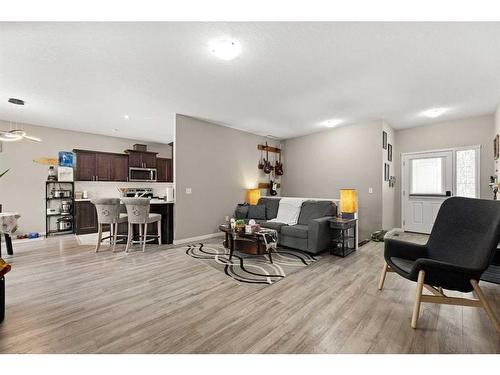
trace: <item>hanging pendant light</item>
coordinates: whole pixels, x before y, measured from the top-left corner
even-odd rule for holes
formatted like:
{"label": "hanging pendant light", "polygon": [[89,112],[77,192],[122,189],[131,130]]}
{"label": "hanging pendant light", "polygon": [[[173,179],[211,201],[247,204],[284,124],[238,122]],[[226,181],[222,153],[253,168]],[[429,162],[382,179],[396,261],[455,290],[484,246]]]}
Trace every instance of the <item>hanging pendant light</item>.
{"label": "hanging pendant light", "polygon": [[[0,130],[0,141],[11,142],[19,141],[20,140],[25,139],[36,142],[41,142],[41,139],[27,134],[25,130],[21,128],[21,129],[17,128],[17,124],[13,130],[12,123],[9,130]],[[23,100],[14,98],[9,98],[7,102],[17,105],[24,105],[25,103]]]}

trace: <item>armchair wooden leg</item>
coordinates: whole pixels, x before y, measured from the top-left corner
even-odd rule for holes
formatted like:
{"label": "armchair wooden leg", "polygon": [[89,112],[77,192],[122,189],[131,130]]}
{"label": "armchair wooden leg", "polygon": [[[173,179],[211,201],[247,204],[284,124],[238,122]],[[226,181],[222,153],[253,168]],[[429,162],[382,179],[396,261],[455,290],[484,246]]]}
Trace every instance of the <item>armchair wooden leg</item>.
{"label": "armchair wooden leg", "polygon": [[383,269],[381,275],[378,287],[379,290],[382,290],[388,270],[390,269],[386,262],[384,264]]}
{"label": "armchair wooden leg", "polygon": [[417,285],[416,296],[415,301],[412,318],[411,325],[412,329],[417,327],[417,323],[419,316],[423,288],[424,286],[425,273],[422,269],[418,274]]}
{"label": "armchair wooden leg", "polygon": [[499,332],[500,334],[500,324],[496,317],[494,312],[483,293],[476,280],[470,280],[470,282],[482,306],[486,312],[489,318],[493,324],[498,334]]}
{"label": "armchair wooden leg", "polygon": [[95,250],[96,254],[99,250],[102,239],[102,225],[100,224],[98,224],[98,237],[96,246]]}

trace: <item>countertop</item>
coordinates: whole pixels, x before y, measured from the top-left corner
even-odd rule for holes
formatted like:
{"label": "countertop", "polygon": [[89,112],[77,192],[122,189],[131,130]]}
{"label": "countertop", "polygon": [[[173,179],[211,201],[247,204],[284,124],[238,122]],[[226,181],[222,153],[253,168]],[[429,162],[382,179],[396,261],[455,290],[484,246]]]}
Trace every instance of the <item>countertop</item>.
{"label": "countertop", "polygon": [[[157,199],[153,198],[155,199],[150,199],[150,204],[172,204],[176,202],[174,201],[166,201],[162,199]],[[91,201],[91,199],[75,199],[75,202],[80,202]]]}

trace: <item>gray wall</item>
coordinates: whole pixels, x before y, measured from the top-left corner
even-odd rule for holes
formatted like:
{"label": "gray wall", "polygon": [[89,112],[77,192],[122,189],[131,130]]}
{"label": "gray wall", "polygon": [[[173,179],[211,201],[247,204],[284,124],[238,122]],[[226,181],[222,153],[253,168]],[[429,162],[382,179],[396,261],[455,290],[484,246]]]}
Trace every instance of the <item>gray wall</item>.
{"label": "gray wall", "polygon": [[[359,234],[361,239],[368,238],[371,232],[382,228],[382,180],[381,167],[382,121],[374,121],[335,128],[318,133],[290,139],[285,141],[285,157],[283,183],[283,196],[326,198],[338,198],[340,188],[356,188],[358,193],[359,227]],[[371,186],[373,193],[368,193]]]}
{"label": "gray wall", "polygon": [[398,213],[397,222],[401,227],[401,163],[400,154],[403,153],[432,150],[464,146],[481,145],[480,158],[481,163],[480,170],[480,194],[481,198],[491,199],[492,195],[491,190],[488,185],[489,177],[494,174],[493,151],[494,115],[480,116],[450,121],[396,131],[396,140],[398,151],[398,156],[396,161],[397,171],[397,203]]}
{"label": "gray wall", "polygon": [[[4,177],[0,178],[0,202],[3,206],[3,211],[15,211],[20,213],[22,217],[19,222],[21,231],[30,231],[45,232],[45,182],[47,178],[48,166],[37,164],[32,160],[42,157],[51,157],[58,158],[58,151],[71,151],[75,148],[112,152],[122,152],[136,143],[144,143],[128,139],[98,135],[24,124],[24,128],[28,133],[41,138],[43,141],[39,143],[24,140],[16,142],[3,142],[3,149],[0,153],[0,171],[10,168],[10,170]],[[159,156],[168,157],[172,154],[171,147],[165,144],[148,144],[148,149],[159,152]],[[9,129],[9,123],[0,120],[0,129]],[[172,140],[166,140],[167,144]]]}
{"label": "gray wall", "polygon": [[[177,115],[176,122],[175,162],[176,174],[176,200],[174,217],[175,229],[175,241],[214,233],[218,232],[218,225],[224,222],[226,216],[232,216],[237,203],[244,201],[247,189],[256,187],[259,181],[268,182],[262,172],[257,168],[260,154],[257,148],[258,144],[267,141],[263,137],[182,115]],[[186,188],[192,188],[192,194],[186,194]]]}

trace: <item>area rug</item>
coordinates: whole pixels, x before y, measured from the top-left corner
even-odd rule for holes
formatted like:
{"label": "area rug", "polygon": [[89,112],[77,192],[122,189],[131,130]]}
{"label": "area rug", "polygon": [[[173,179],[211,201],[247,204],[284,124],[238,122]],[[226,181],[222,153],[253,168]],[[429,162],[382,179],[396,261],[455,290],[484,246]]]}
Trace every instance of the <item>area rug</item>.
{"label": "area rug", "polygon": [[231,261],[229,261],[229,251],[221,244],[214,243],[206,244],[201,243],[196,245],[189,245],[185,253],[194,258],[202,260],[219,271],[223,272],[229,277],[241,283],[270,285],[282,279],[287,276],[304,268],[318,260],[319,256],[313,256],[300,250],[280,248],[272,254],[273,263],[270,263],[268,255],[250,255],[235,251]]}

